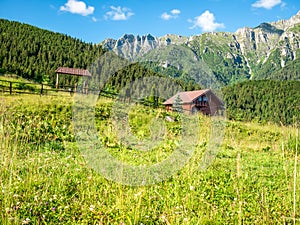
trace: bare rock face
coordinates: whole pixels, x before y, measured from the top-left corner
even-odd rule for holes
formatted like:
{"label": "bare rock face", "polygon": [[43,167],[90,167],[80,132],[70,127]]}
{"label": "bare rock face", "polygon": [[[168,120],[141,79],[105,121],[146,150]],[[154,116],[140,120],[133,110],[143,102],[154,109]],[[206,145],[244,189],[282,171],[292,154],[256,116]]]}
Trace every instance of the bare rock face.
{"label": "bare rock face", "polygon": [[260,24],[257,28],[247,28],[247,27],[239,29],[235,32],[237,39],[240,44],[243,55],[247,56],[251,55],[253,63],[266,62],[269,56],[274,49],[279,48],[281,51],[281,56],[286,58],[286,56],[290,59],[295,59],[296,51],[299,47],[299,33],[292,29],[296,26],[299,26],[300,22],[300,10],[296,15],[292,17],[288,20],[281,20],[277,22],[265,23]]}
{"label": "bare rock face", "polygon": [[106,39],[102,44],[106,49],[113,51],[120,56],[133,61],[138,57],[154,49],[164,46],[174,44],[181,44],[185,42],[187,38],[182,36],[176,35],[171,35],[169,34],[159,38],[155,37],[150,34],[139,36],[140,35],[135,36],[131,34],[124,34],[121,38],[117,40],[111,39]]}
{"label": "bare rock face", "polygon": [[143,55],[154,49],[164,46],[175,44],[176,45],[185,43],[189,38],[177,35],[168,34],[162,37],[155,37],[150,34],[139,36],[140,35],[135,36],[131,34],[125,34],[119,40],[107,39],[101,43],[102,45],[109,50],[113,51],[120,56],[121,56],[132,61],[138,57]]}
{"label": "bare rock face", "polygon": [[236,38],[240,46],[242,54],[249,60],[252,62],[249,64],[258,63],[266,60],[272,50],[277,44],[280,38],[284,31],[277,28],[267,23],[264,23],[255,28],[241,28],[235,32]]}
{"label": "bare rock face", "polygon": [[269,23],[279,29],[286,31],[287,30],[295,25],[300,23],[300,11],[298,11],[298,13],[290,18],[289,20],[278,20],[280,21]]}

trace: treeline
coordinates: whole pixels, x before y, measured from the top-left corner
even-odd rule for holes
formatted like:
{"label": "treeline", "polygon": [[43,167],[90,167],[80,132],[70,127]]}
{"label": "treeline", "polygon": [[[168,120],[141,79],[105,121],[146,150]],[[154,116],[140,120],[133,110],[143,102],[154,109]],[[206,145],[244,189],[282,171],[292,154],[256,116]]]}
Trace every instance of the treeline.
{"label": "treeline", "polygon": [[[125,87],[129,87],[134,84],[136,80],[147,77],[160,77],[168,79],[170,82],[177,86],[181,86],[182,90],[187,91],[201,89],[202,87],[198,84],[195,83],[191,81],[187,81],[183,79],[174,77],[170,77],[166,74],[152,69],[150,69],[146,66],[142,65],[139,63],[135,63],[127,66],[118,71],[107,81],[106,86],[111,87],[118,91],[123,88]],[[143,85],[147,87],[147,84]]]}
{"label": "treeline", "polygon": [[285,81],[263,80],[261,81],[249,81],[225,87],[223,89],[224,100],[226,105],[227,115],[228,119],[263,122],[271,121],[277,123],[282,123],[286,125],[298,123],[300,122],[300,81]]}
{"label": "treeline", "polygon": [[[33,26],[17,22],[0,19],[0,65],[1,73],[13,73],[28,79],[40,82],[45,81],[54,83],[55,76],[55,69],[61,66],[86,69],[91,63],[104,53],[104,51],[100,45],[95,45],[90,43],[86,43],[78,39],[70,37],[70,36],[41,29]],[[76,79],[75,77],[68,79]]]}

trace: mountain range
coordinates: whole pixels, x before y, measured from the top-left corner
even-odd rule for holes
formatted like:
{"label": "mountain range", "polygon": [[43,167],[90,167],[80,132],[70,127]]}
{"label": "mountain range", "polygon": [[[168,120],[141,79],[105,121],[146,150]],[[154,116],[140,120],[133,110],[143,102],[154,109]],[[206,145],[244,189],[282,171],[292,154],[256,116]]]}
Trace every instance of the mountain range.
{"label": "mountain range", "polygon": [[184,36],[168,34],[162,37],[156,37],[149,34],[141,36],[135,36],[131,34],[126,34],[117,40],[109,38],[103,41],[101,45],[110,51],[114,51],[118,55],[133,61],[138,60],[142,57],[147,59],[147,55],[151,55],[151,51],[159,49],[163,49],[167,46],[183,46],[188,48],[194,53],[196,59],[204,61],[212,71],[216,78],[226,85],[232,83],[244,80],[253,79],[277,79],[281,80],[292,79],[299,80],[300,62],[300,52],[299,48],[300,44],[300,11],[288,20],[281,20],[274,22],[265,22],[253,28],[246,27],[238,29],[236,32],[210,32],[188,37]]}

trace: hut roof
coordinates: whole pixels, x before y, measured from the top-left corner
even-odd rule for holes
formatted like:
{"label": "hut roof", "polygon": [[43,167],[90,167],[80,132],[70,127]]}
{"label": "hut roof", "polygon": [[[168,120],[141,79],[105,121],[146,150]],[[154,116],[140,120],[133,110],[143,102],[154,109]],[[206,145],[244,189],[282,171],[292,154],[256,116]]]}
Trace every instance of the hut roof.
{"label": "hut roof", "polygon": [[165,105],[173,104],[176,99],[178,96],[179,95],[181,100],[182,100],[183,105],[185,103],[189,103],[191,102],[198,97],[203,95],[210,91],[210,89],[203,89],[205,90],[188,91],[184,92],[180,92],[176,94],[170,98],[168,99],[164,102],[162,103]]}
{"label": "hut roof", "polygon": [[55,72],[61,74],[65,74],[79,76],[90,76],[88,77],[92,76],[90,72],[89,71],[85,69],[73,68],[64,67],[60,67],[56,69]]}

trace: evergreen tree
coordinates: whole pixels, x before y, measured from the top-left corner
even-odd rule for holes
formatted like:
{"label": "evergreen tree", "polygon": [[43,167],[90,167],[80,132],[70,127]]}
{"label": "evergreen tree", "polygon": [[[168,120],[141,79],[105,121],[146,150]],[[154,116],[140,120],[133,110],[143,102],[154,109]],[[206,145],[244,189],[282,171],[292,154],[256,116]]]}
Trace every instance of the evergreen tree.
{"label": "evergreen tree", "polygon": [[173,111],[181,113],[183,112],[182,101],[182,100],[179,94],[178,94],[175,100],[174,101],[173,106],[172,104]]}

